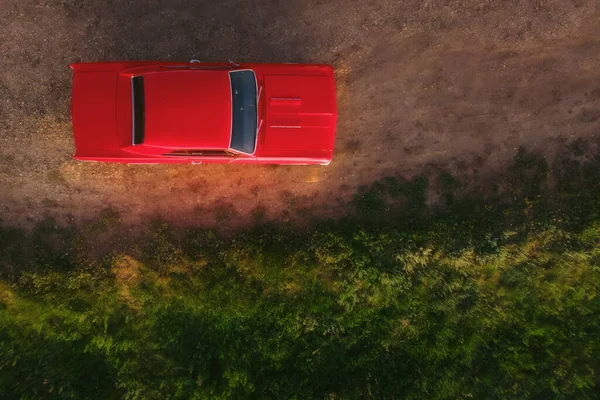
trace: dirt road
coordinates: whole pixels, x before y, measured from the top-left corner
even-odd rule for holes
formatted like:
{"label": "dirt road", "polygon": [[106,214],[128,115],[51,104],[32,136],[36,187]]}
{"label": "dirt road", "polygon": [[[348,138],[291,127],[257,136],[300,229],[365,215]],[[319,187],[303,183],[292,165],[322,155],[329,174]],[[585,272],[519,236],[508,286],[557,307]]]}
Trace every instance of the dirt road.
{"label": "dirt road", "polygon": [[[49,214],[64,222],[80,222],[108,207],[115,209],[126,223],[138,223],[154,216],[185,225],[245,224],[256,218],[297,221],[308,215],[342,216],[356,188],[388,175],[410,177],[440,166],[468,179],[499,174],[521,145],[550,157],[563,142],[597,137],[600,127],[600,2],[593,0],[465,0],[457,1],[377,0],[226,1],[0,0],[0,211],[3,224],[27,226]],[[77,162],[70,158],[74,151],[69,116],[71,62],[121,59],[222,60],[331,63],[336,67],[340,116],[334,161],[329,167],[215,166],[134,166]]]}

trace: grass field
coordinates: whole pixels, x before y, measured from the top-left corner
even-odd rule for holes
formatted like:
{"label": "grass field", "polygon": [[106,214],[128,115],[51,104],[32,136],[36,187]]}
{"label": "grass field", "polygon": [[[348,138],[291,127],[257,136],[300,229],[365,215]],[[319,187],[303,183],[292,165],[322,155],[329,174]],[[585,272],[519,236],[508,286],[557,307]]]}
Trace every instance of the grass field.
{"label": "grass field", "polygon": [[[47,219],[30,232],[5,228],[2,232],[0,299],[0,387],[5,398],[402,398],[406,399],[507,398],[596,398],[600,368],[600,158],[570,152],[552,167],[541,158],[520,150],[502,189],[484,199],[459,195],[461,183],[448,173],[439,174],[439,195],[447,204],[434,212],[424,204],[425,178],[404,182],[388,178],[360,191],[354,198],[355,216],[302,229],[269,223],[226,237],[198,228],[176,229],[156,220],[144,233],[122,237],[119,215],[107,209],[83,230],[63,228]],[[103,252],[91,257],[94,241],[104,233]]]}

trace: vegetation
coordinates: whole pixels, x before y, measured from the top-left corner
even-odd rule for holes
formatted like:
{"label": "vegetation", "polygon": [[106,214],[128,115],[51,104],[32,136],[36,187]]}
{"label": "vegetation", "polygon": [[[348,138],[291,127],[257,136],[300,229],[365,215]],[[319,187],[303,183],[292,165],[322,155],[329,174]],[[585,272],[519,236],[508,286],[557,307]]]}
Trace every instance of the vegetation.
{"label": "vegetation", "polygon": [[[386,179],[360,191],[355,198],[356,216],[342,221],[322,223],[303,233],[270,224],[226,239],[204,230],[175,231],[160,223],[125,248],[99,258],[90,256],[84,243],[93,239],[81,231],[58,228],[48,219],[31,234],[5,228],[0,233],[0,396],[7,398],[297,398],[400,398],[404,399],[511,398],[597,398],[600,367],[600,159],[587,160],[581,155],[569,156],[550,166],[541,159],[521,150],[508,177],[496,185],[496,195],[476,201],[461,195],[459,180],[447,174],[408,182]],[[426,188],[435,180],[446,205],[434,213],[425,206]],[[115,226],[118,216],[104,212],[107,222],[92,224],[92,231]]]}

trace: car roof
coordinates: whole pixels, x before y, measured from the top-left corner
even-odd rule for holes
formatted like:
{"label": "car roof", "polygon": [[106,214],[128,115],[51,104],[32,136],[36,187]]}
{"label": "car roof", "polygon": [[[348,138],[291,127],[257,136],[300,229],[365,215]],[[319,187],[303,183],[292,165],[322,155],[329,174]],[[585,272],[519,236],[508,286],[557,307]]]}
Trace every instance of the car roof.
{"label": "car roof", "polygon": [[153,72],[144,74],[144,90],[145,124],[144,145],[184,149],[225,149],[229,146],[231,131],[231,91],[228,71],[216,70],[185,70]]}

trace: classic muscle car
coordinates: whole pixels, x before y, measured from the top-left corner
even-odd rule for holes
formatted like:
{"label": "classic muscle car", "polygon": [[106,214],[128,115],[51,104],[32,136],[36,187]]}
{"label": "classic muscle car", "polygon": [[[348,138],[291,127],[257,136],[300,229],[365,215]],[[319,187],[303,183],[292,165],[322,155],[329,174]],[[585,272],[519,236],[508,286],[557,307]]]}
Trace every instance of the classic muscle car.
{"label": "classic muscle car", "polygon": [[337,118],[336,93],[333,69],[330,65],[302,64],[205,63],[193,60],[189,62],[113,62],[77,63],[70,65],[74,72],[71,110],[76,150],[74,157],[79,160],[130,163],[215,163],[328,164],[332,159]]}

